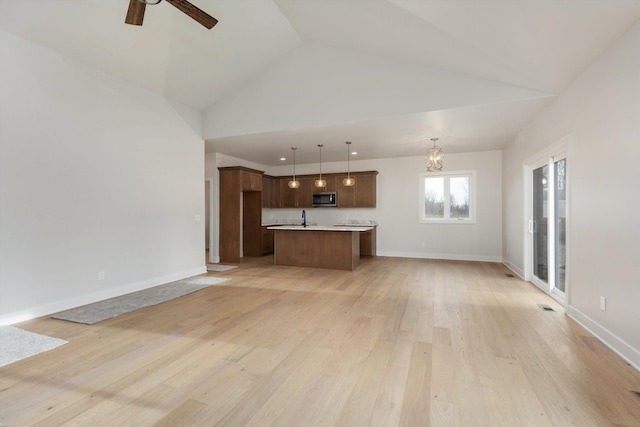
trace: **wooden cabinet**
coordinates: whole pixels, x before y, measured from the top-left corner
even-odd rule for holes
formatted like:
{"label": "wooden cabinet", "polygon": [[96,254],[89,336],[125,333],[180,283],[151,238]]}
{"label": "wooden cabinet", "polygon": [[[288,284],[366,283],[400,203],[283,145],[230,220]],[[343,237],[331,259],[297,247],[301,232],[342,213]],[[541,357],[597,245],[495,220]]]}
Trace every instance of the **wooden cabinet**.
{"label": "wooden cabinet", "polygon": [[262,255],[270,254],[274,252],[274,231],[269,229],[265,226],[262,227],[262,234],[261,238],[262,242]]}
{"label": "wooden cabinet", "polygon": [[280,197],[279,178],[266,175],[263,175],[262,180],[262,208],[280,208]]}
{"label": "wooden cabinet", "polygon": [[279,186],[280,179],[277,177],[272,177],[271,186],[270,207],[273,208],[281,208],[280,203],[281,205],[280,198],[281,200],[280,193],[280,184]]}
{"label": "wooden cabinet", "polygon": [[358,208],[375,208],[377,202],[376,197],[377,187],[376,185],[377,171],[371,171],[367,172],[355,172],[350,174],[355,180],[355,185],[350,187],[342,186],[342,180],[347,177],[347,174],[339,174],[336,176],[337,180],[337,187],[338,207],[345,208],[357,207]]}
{"label": "wooden cabinet", "polygon": [[355,177],[356,181],[355,188],[355,200],[354,207],[367,207],[372,208],[376,207],[376,178],[377,172],[375,173],[359,174]]}
{"label": "wooden cabinet", "polygon": [[264,174],[262,177],[262,201],[261,199],[262,208],[271,208],[272,195],[272,191],[273,183],[272,185],[273,178]]}
{"label": "wooden cabinet", "polygon": [[280,178],[267,175],[263,175],[262,180],[262,208],[281,208],[280,195]]}
{"label": "wooden cabinet", "polygon": [[341,184],[337,191],[338,207],[341,208],[350,208],[355,207],[355,186],[349,187],[342,185],[342,180],[347,177],[347,174],[341,174],[337,176],[337,181]]}
{"label": "wooden cabinet", "polygon": [[262,191],[262,178],[263,172],[245,169],[240,170],[241,186],[241,191]]}
{"label": "wooden cabinet", "polygon": [[278,207],[283,208],[295,208],[297,203],[298,193],[299,189],[292,189],[288,187],[288,183],[291,178],[289,177],[281,177],[278,179],[279,183],[278,187],[280,192],[279,196],[279,200]]}
{"label": "wooden cabinet", "polygon": [[299,176],[295,178],[300,182],[299,188],[295,189],[289,188],[288,183],[291,179],[291,177],[280,177],[279,184],[279,188],[280,192],[279,197],[280,201],[279,206],[281,208],[303,208],[312,207],[312,194],[316,191],[314,185],[315,178],[311,176]]}
{"label": "wooden cabinet", "polygon": [[256,257],[262,255],[262,250],[261,243],[262,239],[261,232],[261,220],[262,214],[261,197],[261,193],[256,191],[246,191],[242,193],[242,207],[243,217],[242,226],[243,256],[249,256]]}
{"label": "wooden cabinet", "polygon": [[[260,232],[262,199],[261,195],[262,181],[262,172],[242,167],[219,167],[220,185],[219,222],[220,226],[219,239],[220,262],[238,263],[241,256],[240,249],[241,229],[243,238],[243,255],[250,256],[259,256],[261,252],[260,242],[261,238]],[[242,199],[242,213],[240,209]]]}
{"label": "wooden cabinet", "polygon": [[240,254],[240,219],[241,215],[240,208],[240,171],[232,168],[219,168],[219,221],[220,225],[219,240],[220,262],[239,262]]}
{"label": "wooden cabinet", "polygon": [[377,233],[376,235],[377,228],[374,226],[372,230],[364,231],[360,233],[360,256],[376,256],[377,248],[376,241],[377,243]]}
{"label": "wooden cabinet", "polygon": [[292,177],[280,177],[278,188],[280,193],[278,195],[279,203],[272,204],[272,207],[288,208],[305,208],[312,207],[312,194],[315,192],[337,192],[338,208],[376,208],[376,196],[377,187],[376,183],[378,171],[368,171],[366,172],[355,172],[350,174],[355,180],[356,184],[351,187],[347,187],[342,184],[342,180],[347,177],[347,173],[341,173],[323,174],[323,178],[328,182],[325,188],[317,188],[314,184],[319,175],[305,175],[296,177],[300,183],[299,189],[292,189],[288,187],[288,183]]}
{"label": "wooden cabinet", "polygon": [[308,208],[312,207],[312,194],[317,191],[323,191],[321,190],[316,190],[314,183],[316,178],[313,176],[304,176],[296,178],[300,181],[300,186],[297,190],[297,198],[295,207],[300,208]]}
{"label": "wooden cabinet", "polygon": [[[318,174],[297,176],[301,186],[296,189],[289,188],[288,183],[292,177],[279,177],[265,176],[263,172],[239,166],[218,168],[220,175],[220,216],[219,249],[221,262],[238,263],[241,256],[256,256],[273,251],[273,232],[261,227],[262,208],[312,208],[312,196],[313,192],[336,191],[338,199],[338,207],[360,207],[371,208],[376,207],[376,171],[362,172],[351,173],[357,183],[352,187],[346,187],[341,183],[346,174],[322,174],[327,183],[325,188],[316,188],[314,182],[318,178]],[[373,242],[373,253],[375,253],[375,236]],[[365,249],[363,253],[371,252],[371,249]],[[365,247],[371,248],[368,242]]]}
{"label": "wooden cabinet", "polygon": [[359,231],[305,230],[276,229],[274,235],[276,250],[274,258],[274,265],[280,265],[348,270],[353,271],[360,263],[359,246]]}
{"label": "wooden cabinet", "polygon": [[[337,174],[323,174],[323,178],[326,182],[326,186],[323,188],[319,188],[315,187],[315,180],[319,177],[314,175],[313,179],[314,187],[313,192],[337,192],[338,189],[337,184]],[[341,180],[340,183],[341,185]]]}

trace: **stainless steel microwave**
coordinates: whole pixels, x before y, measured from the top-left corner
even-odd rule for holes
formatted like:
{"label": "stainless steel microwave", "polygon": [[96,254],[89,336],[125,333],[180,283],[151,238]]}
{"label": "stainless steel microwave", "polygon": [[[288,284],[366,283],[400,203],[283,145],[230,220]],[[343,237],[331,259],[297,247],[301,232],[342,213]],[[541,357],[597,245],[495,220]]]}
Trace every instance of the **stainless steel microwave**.
{"label": "stainless steel microwave", "polygon": [[312,194],[312,207],[337,207],[337,196],[336,192],[317,192]]}

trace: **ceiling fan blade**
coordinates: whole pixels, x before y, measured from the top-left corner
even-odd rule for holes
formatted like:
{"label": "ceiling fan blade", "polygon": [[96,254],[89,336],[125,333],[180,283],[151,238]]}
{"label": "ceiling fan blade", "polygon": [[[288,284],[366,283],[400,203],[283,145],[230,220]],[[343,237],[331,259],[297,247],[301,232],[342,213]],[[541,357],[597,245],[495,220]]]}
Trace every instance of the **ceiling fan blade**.
{"label": "ceiling fan blade", "polygon": [[125,22],[126,24],[142,26],[143,22],[146,4],[143,3],[137,0],[130,0],[129,8],[126,15]]}
{"label": "ceiling fan blade", "polygon": [[218,23],[218,20],[208,14],[192,4],[186,0],[166,0],[166,1],[184,13],[204,26],[209,29],[210,29]]}

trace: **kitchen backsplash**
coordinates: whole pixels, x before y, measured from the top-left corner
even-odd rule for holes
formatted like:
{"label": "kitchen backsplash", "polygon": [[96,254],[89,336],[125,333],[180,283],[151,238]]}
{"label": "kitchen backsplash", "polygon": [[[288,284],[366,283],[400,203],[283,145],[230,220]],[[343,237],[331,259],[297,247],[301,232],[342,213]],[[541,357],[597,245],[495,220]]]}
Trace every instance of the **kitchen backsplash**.
{"label": "kitchen backsplash", "polygon": [[[307,208],[305,211],[308,224],[315,224],[323,226],[342,225],[356,225],[371,226],[378,225],[378,221],[375,218],[375,209],[345,209],[323,208]],[[262,214],[262,225],[302,224],[302,209],[263,209]]]}
{"label": "kitchen backsplash", "polygon": [[347,220],[336,222],[336,225],[353,225],[372,226],[377,226],[378,224],[376,220],[360,220],[354,219],[356,220]]}
{"label": "kitchen backsplash", "polygon": [[302,218],[294,219],[275,219],[263,218],[262,221],[262,225],[279,225],[284,224],[288,225],[293,224],[302,224]]}

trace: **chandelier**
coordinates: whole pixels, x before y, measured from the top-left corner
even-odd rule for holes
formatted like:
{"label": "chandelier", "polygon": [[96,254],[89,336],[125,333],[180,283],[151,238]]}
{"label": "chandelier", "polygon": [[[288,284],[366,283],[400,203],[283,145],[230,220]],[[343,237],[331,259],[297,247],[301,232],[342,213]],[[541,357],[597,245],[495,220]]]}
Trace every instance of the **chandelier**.
{"label": "chandelier", "polygon": [[436,146],[436,142],[439,138],[431,138],[431,141],[433,141],[433,146],[427,150],[426,157],[426,165],[427,171],[431,172],[436,171],[441,171],[443,166],[443,160],[444,154],[441,148]]}

